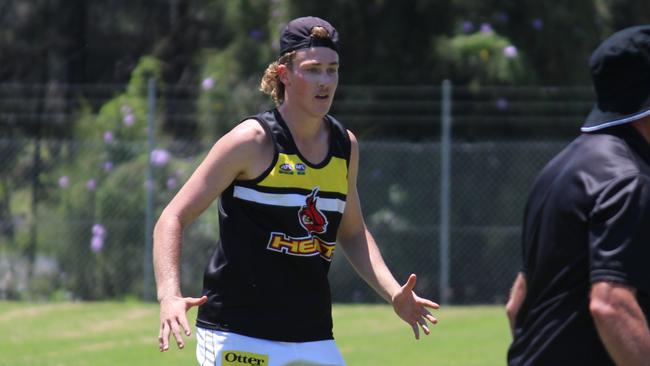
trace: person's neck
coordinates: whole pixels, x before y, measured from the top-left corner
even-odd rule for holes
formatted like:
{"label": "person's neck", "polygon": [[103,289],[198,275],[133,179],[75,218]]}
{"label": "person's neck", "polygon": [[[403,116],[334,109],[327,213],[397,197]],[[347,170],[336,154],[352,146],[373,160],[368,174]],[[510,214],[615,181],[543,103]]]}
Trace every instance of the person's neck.
{"label": "person's neck", "polygon": [[633,122],[632,121],[632,126],[641,134],[648,144],[650,144],[650,116],[648,116]]}
{"label": "person's neck", "polygon": [[278,110],[291,132],[294,139],[307,140],[316,138],[323,127],[323,116],[311,116],[295,108],[291,108],[285,103],[278,107]]}

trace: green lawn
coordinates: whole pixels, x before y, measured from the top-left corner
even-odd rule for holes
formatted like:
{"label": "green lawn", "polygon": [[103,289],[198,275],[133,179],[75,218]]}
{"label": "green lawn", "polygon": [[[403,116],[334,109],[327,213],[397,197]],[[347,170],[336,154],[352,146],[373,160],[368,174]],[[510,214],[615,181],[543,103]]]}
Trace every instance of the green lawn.
{"label": "green lawn", "polygon": [[[158,308],[156,304],[106,302],[90,303],[66,303],[32,304],[0,301],[0,365],[14,366],[27,365],[157,365],[195,365],[195,343],[193,338],[182,352],[175,348],[164,354],[158,353],[157,342]],[[396,317],[388,305],[335,305],[334,312],[335,335],[339,346],[349,366],[366,365],[463,365],[503,365],[509,340],[507,321],[502,307],[449,307],[436,313],[440,321],[432,330],[432,334],[415,342],[409,327]],[[189,312],[192,319],[196,316],[196,310]]]}

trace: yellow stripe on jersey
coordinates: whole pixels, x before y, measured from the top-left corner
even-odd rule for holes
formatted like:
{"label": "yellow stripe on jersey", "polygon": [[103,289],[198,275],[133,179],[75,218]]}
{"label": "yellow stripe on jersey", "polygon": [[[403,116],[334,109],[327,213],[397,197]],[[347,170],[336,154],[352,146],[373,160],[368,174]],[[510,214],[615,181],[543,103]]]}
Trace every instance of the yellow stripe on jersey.
{"label": "yellow stripe on jersey", "polygon": [[347,165],[345,160],[337,157],[332,157],[326,166],[319,168],[314,168],[307,165],[302,161],[298,155],[291,155],[280,153],[276,164],[268,175],[258,184],[259,186],[283,188],[299,188],[311,190],[317,185],[321,192],[334,192],[343,194],[347,194],[348,187],[347,176]]}

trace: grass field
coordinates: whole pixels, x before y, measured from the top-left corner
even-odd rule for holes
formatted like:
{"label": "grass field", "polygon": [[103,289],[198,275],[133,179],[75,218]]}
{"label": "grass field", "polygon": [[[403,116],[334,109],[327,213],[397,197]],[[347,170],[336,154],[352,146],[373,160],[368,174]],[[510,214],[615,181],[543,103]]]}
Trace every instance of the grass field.
{"label": "grass field", "polygon": [[[164,354],[159,353],[157,347],[158,304],[132,302],[64,303],[36,304],[9,302],[0,302],[0,365],[14,366],[29,365],[94,365],[195,365],[195,342],[192,338],[182,352],[175,348]],[[449,307],[436,313],[440,321],[429,336],[423,336],[419,342],[414,340],[410,329],[395,316],[388,305],[335,305],[334,312],[335,335],[337,343],[349,365],[431,365],[442,366],[503,365],[509,340],[507,321],[502,307]],[[189,315],[193,320],[197,313],[194,309]]]}

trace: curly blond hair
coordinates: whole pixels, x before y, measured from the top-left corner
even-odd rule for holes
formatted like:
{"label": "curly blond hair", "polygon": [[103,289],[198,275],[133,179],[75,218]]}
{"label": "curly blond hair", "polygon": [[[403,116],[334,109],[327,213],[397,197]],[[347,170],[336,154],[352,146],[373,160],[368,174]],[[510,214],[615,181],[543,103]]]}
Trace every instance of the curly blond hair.
{"label": "curly blond hair", "polygon": [[259,90],[266,94],[270,95],[277,106],[279,106],[284,100],[284,94],[285,86],[279,79],[278,69],[280,65],[286,65],[291,70],[293,66],[293,60],[295,59],[296,51],[292,51],[285,54],[276,61],[273,62],[268,65],[261,80]]}
{"label": "curly blond hair", "polygon": [[[284,54],[276,61],[269,64],[265,71],[260,83],[259,90],[266,94],[270,95],[277,106],[283,103],[285,86],[279,79],[278,69],[280,65],[285,65],[292,71],[293,63],[297,51],[292,51]],[[312,27],[311,36],[315,38],[329,38],[330,36],[326,29],[320,26]]]}

